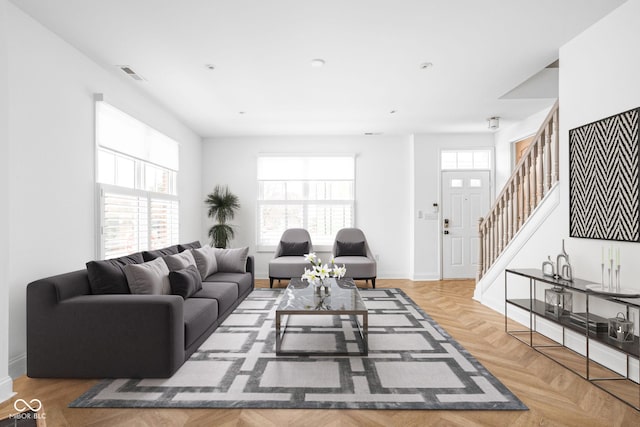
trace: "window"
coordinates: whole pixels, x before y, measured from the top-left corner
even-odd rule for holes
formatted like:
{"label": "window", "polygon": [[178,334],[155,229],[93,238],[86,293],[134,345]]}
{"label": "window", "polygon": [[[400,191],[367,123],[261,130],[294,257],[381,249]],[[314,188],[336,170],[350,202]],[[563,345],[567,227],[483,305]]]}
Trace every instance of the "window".
{"label": "window", "polygon": [[179,243],[179,204],[177,194],[178,156],[178,143],[103,101],[97,101],[96,106],[96,157],[99,206],[99,258],[114,258],[142,250],[155,249]]}
{"label": "window", "polygon": [[261,155],[258,159],[257,171],[258,183],[258,212],[257,237],[258,249],[271,250],[277,245],[282,234],[287,228],[304,228],[309,231],[315,250],[329,250],[339,229],[354,226],[355,156],[277,156]]}
{"label": "window", "polygon": [[460,169],[491,169],[491,150],[487,149],[480,149],[478,150],[443,150],[441,153],[441,170]]}

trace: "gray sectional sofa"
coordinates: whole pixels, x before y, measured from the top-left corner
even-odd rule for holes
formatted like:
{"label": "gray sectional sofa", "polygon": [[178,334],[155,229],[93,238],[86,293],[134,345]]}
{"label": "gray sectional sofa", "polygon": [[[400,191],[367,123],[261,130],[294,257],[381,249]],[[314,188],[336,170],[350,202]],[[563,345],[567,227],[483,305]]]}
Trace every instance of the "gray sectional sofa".
{"label": "gray sectional sofa", "polygon": [[[87,269],[62,274],[32,282],[27,287],[27,376],[32,377],[67,378],[165,378],[171,376],[208,337],[254,288],[254,259],[245,252],[242,270],[226,268],[221,264],[228,264],[228,253],[216,252],[219,270],[210,275],[199,265],[178,270],[170,273],[173,294],[132,294],[127,286],[128,272],[139,270],[159,257],[176,258],[177,253],[186,258],[185,251],[202,251],[198,242],[185,245],[178,245],[156,251],[138,253],[112,260],[88,262]],[[200,273],[208,274],[203,280],[199,277]],[[201,284],[194,287],[194,280]],[[135,263],[137,267],[125,267]]]}

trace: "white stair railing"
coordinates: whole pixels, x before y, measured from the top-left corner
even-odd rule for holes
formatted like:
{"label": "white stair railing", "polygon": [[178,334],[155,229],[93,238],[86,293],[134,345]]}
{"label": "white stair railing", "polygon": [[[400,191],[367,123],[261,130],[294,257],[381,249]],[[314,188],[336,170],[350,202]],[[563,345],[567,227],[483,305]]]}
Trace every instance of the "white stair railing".
{"label": "white stair railing", "polygon": [[514,169],[514,171],[494,203],[487,216],[479,219],[479,257],[477,279],[481,279],[520,229],[544,197],[559,180],[559,145],[558,130],[559,108],[557,100],[530,145]]}

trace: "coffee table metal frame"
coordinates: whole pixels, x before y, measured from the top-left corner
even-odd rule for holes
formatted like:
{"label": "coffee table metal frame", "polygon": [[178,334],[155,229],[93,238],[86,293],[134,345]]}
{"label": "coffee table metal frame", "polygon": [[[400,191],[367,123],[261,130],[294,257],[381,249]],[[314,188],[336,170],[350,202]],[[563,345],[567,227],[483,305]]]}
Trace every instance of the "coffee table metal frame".
{"label": "coffee table metal frame", "polygon": [[[355,305],[360,305],[362,308],[319,308],[311,304],[309,307],[288,309],[284,298],[276,310],[275,317],[276,341],[276,355],[313,356],[368,356],[368,312],[355,284],[352,279],[329,279],[332,283],[331,289],[332,295],[336,295],[341,292],[346,288],[354,294]],[[292,315],[349,315],[356,324],[358,328],[360,341],[359,345],[362,351],[356,352],[308,351],[290,351],[282,349],[282,343],[286,331],[288,319]],[[309,291],[313,292],[313,285],[305,286],[306,282],[304,282],[300,279],[294,277],[286,288],[286,293],[293,293],[294,297],[302,298],[309,295]],[[359,316],[362,316],[362,322],[359,322]],[[341,281],[338,287],[337,280]],[[282,317],[286,318],[282,323]]]}

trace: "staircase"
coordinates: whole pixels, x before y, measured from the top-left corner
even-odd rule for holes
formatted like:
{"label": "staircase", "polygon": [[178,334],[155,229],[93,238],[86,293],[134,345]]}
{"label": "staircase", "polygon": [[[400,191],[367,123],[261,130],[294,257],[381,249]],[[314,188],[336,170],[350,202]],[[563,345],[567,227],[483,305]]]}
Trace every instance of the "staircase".
{"label": "staircase", "polygon": [[485,275],[500,256],[543,200],[555,187],[559,179],[559,140],[558,131],[559,107],[556,101],[541,126],[530,145],[514,169],[513,173],[496,199],[487,216],[479,219],[479,258],[477,274],[478,281]]}

